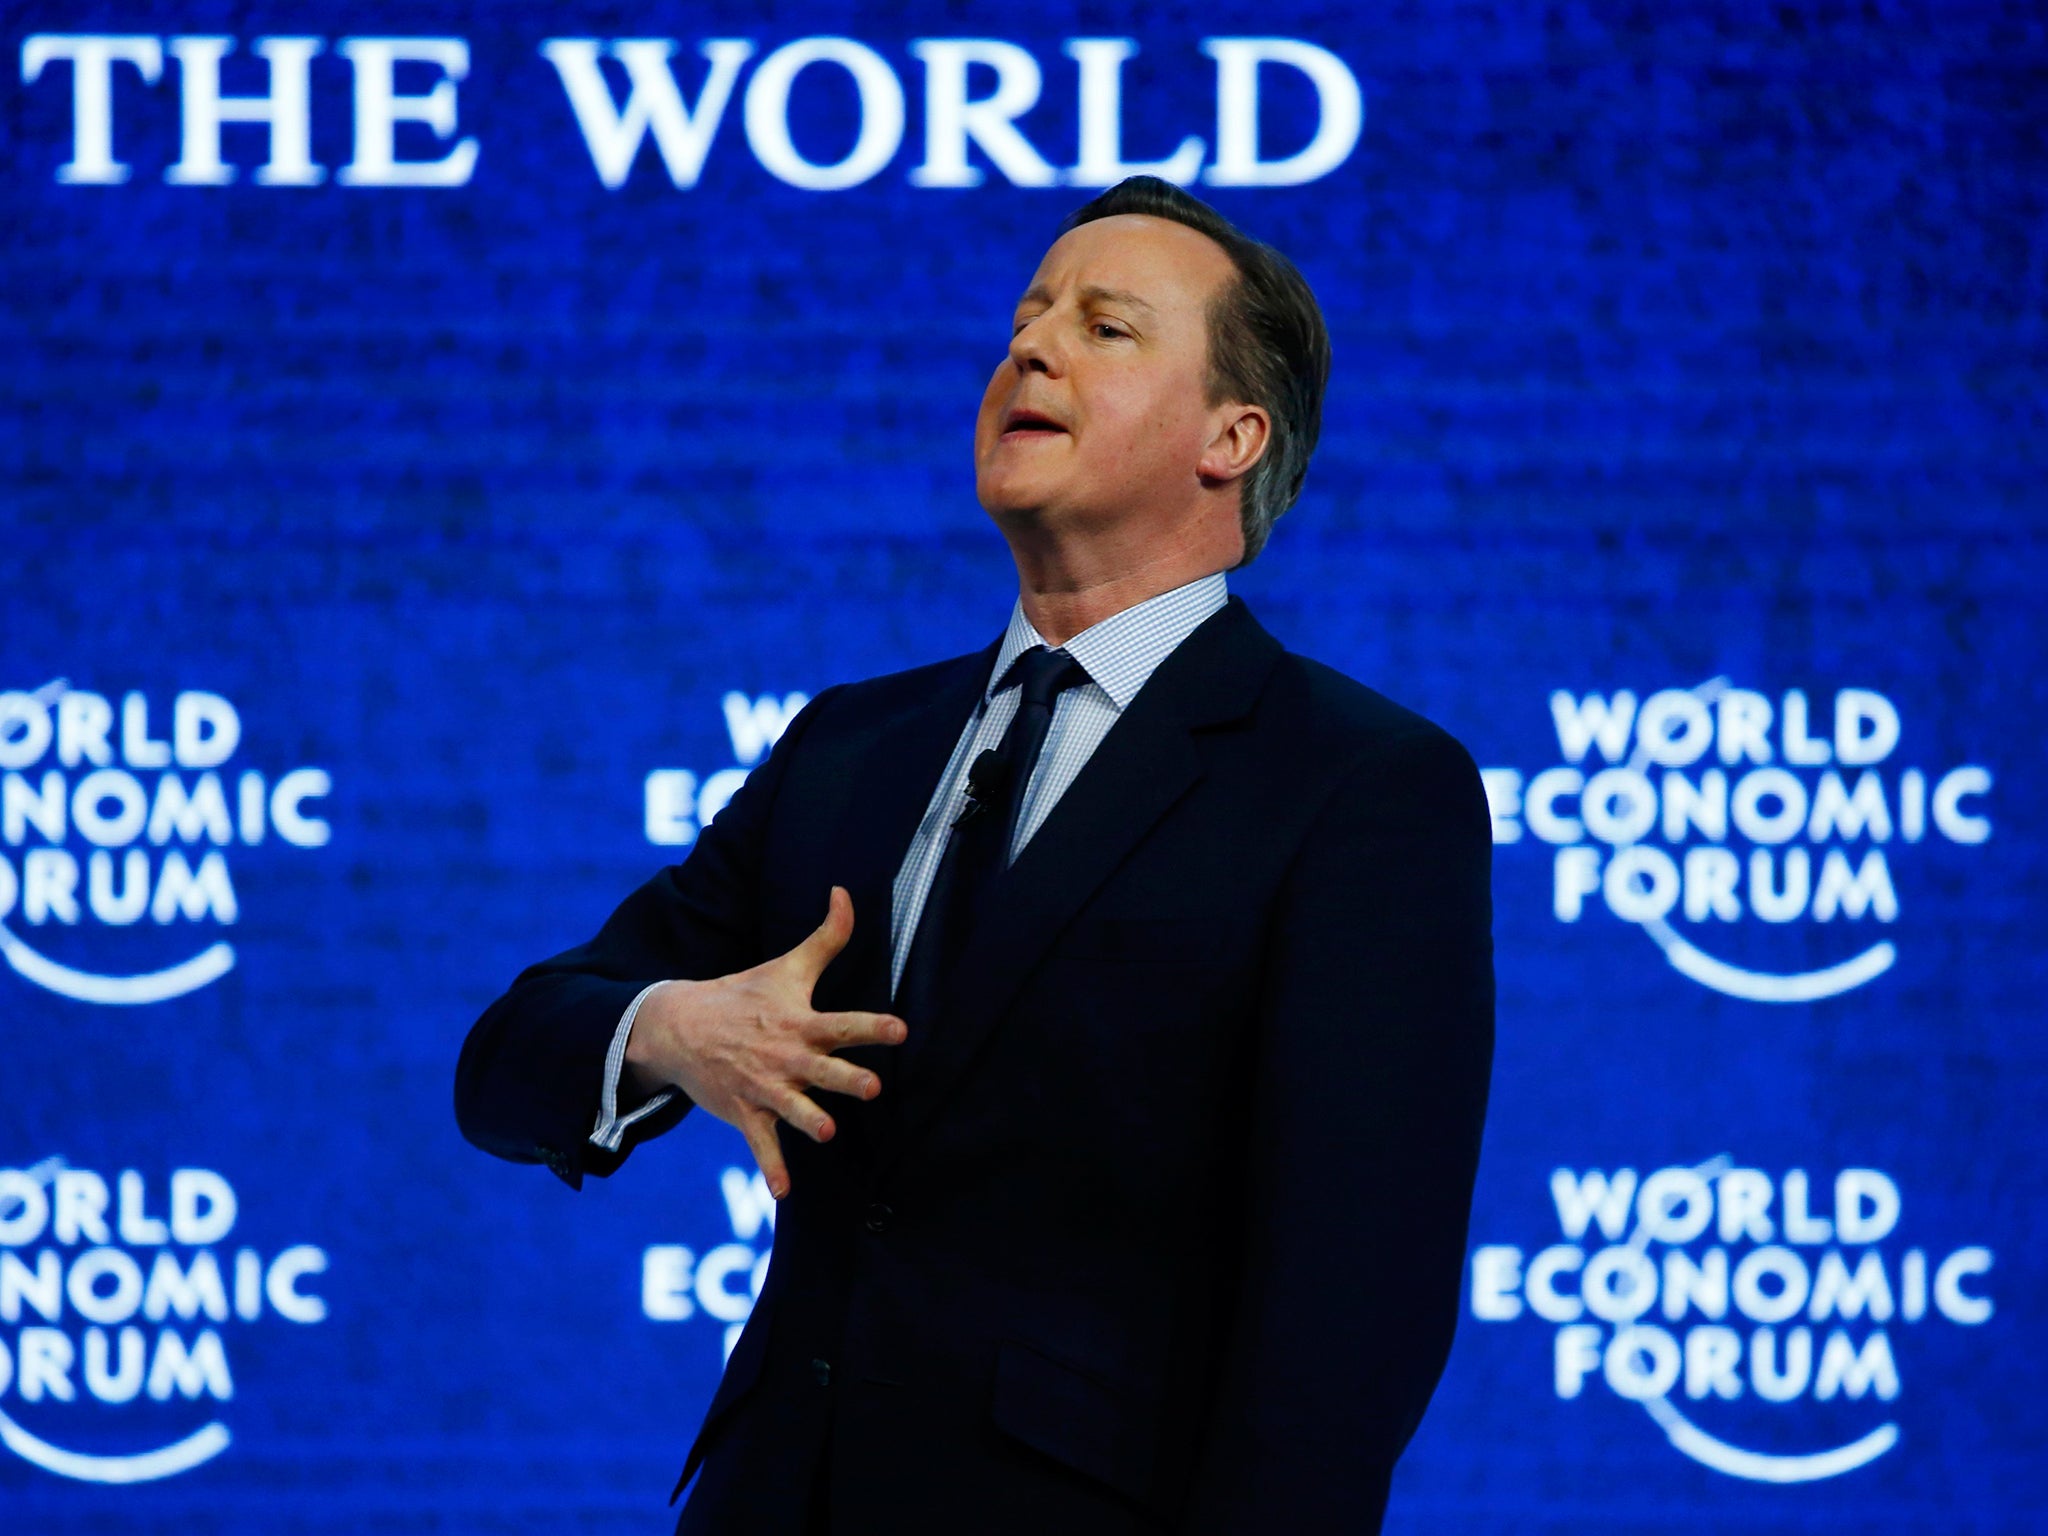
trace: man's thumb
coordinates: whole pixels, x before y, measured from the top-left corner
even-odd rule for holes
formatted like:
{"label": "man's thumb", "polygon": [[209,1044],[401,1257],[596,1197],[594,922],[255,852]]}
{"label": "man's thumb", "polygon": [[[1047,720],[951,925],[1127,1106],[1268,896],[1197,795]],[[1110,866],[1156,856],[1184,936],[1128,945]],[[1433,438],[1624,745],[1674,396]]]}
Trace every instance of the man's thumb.
{"label": "man's thumb", "polygon": [[836,885],[831,888],[827,913],[823,922],[789,954],[809,982],[814,983],[834,957],[844,948],[852,935],[854,918],[851,897],[845,888]]}

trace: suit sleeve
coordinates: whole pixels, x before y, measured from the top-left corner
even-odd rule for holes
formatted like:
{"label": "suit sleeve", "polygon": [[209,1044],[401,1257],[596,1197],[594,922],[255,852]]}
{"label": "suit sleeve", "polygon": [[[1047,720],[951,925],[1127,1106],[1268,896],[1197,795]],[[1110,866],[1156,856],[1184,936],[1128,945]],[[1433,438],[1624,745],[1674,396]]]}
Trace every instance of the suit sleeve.
{"label": "suit sleeve", "polygon": [[1340,784],[1307,836],[1280,894],[1262,991],[1237,1305],[1189,1526],[1198,1533],[1349,1529],[1378,1500],[1441,1375],[1457,1318],[1464,1248],[1491,1066],[1494,1020],[1488,807],[1476,768],[1460,744],[1434,729],[1398,740]]}
{"label": "suit sleeve", "polygon": [[759,913],[768,825],[779,789],[802,737],[834,690],[827,689],[797,714],[772,752],[698,837],[685,863],[666,868],[626,898],[590,942],[526,969],[473,1025],[460,1053],[455,1080],[455,1112],[461,1132],[474,1146],[511,1161],[543,1163],[575,1189],[587,1174],[609,1175],[638,1143],[671,1129],[691,1107],[683,1093],[628,1126],[616,1149],[597,1145],[589,1139],[600,1114],[607,1055],[627,1010],[648,985],[666,979],[706,979],[746,969],[768,958],[759,952]]}

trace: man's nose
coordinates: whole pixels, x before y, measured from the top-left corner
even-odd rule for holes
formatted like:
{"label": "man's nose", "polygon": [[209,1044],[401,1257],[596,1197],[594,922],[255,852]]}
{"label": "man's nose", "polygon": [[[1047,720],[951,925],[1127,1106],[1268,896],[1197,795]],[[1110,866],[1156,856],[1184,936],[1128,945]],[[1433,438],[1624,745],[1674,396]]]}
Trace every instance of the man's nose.
{"label": "man's nose", "polygon": [[1018,329],[1011,340],[1009,353],[1013,366],[1024,372],[1036,372],[1057,376],[1061,370],[1060,359],[1049,329],[1042,316]]}

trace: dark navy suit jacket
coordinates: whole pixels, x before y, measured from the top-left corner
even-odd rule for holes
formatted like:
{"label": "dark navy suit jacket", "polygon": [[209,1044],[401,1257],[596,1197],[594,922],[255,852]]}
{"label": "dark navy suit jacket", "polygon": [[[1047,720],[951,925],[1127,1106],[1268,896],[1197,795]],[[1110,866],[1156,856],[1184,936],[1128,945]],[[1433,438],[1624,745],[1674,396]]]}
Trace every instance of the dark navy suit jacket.
{"label": "dark navy suit jacket", "polygon": [[[683,1471],[698,1476],[680,1531],[797,1536],[814,1477],[825,1478],[835,1536],[1377,1531],[1390,1473],[1438,1380],[1453,1333],[1491,1056],[1490,821],[1479,777],[1463,747],[1428,721],[1278,644],[1234,598],[1161,663],[1000,884],[905,1074],[880,1046],[851,1053],[885,1079],[876,1101],[830,1100],[840,1132],[825,1146],[783,1135],[793,1188],[778,1214],[773,1264]],[[676,1123],[683,1097],[635,1125],[617,1155],[590,1144],[607,1048],[627,1003],[651,980],[726,975],[785,952],[817,926],[835,882],[854,896],[855,936],[818,982],[819,1010],[889,1008],[891,883],[994,658],[981,653],[820,693],[689,854],[626,899],[592,942],[526,971],[472,1028],[457,1071],[457,1117],[472,1142],[507,1159],[545,1162],[573,1186]]]}

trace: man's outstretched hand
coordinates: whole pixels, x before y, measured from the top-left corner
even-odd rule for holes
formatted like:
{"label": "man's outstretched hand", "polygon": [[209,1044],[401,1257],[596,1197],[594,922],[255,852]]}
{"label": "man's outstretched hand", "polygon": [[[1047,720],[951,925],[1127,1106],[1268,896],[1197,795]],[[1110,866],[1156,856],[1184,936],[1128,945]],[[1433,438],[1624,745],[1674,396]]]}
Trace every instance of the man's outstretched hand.
{"label": "man's outstretched hand", "polygon": [[783,1120],[821,1144],[834,1135],[834,1122],[805,1091],[819,1089],[872,1100],[882,1087],[876,1075],[832,1054],[842,1049],[871,1044],[900,1044],[907,1036],[907,1025],[894,1015],[864,1012],[819,1013],[810,1004],[818,977],[852,937],[853,913],[850,893],[834,885],[824,922],[793,950],[749,970],[706,981],[673,980],[659,984],[643,1001],[630,1032],[625,1058],[628,1078],[642,1098],[669,1086],[680,1088],[696,1105],[741,1130],[775,1199],[785,1196],[791,1184],[777,1141],[776,1122]]}

